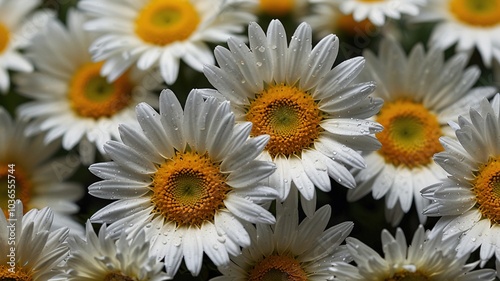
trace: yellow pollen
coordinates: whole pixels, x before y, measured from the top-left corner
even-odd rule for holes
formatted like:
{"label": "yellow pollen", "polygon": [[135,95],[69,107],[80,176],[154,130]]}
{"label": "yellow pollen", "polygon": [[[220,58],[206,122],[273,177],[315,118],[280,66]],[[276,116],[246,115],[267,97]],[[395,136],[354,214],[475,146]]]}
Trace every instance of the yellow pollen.
{"label": "yellow pollen", "polygon": [[30,201],[32,194],[33,185],[28,174],[25,172],[21,166],[16,164],[13,169],[9,169],[8,165],[4,163],[0,162],[0,207],[3,211],[6,218],[9,218],[9,208],[8,210],[9,203],[13,203],[12,199],[13,200],[20,199],[23,203],[24,207],[23,209],[25,214],[29,210],[28,205]]}
{"label": "yellow pollen", "polygon": [[191,225],[200,226],[205,221],[213,221],[215,213],[220,209],[225,208],[224,200],[231,188],[225,183],[227,176],[221,173],[219,164],[212,162],[208,155],[202,155],[192,152],[188,152],[182,153],[178,152],[174,158],[167,161],[159,167],[158,171],[154,174],[152,188],[153,194],[151,200],[155,207],[155,212],[163,216],[169,221],[175,222],[179,225]]}
{"label": "yellow pollen", "polygon": [[431,163],[434,154],[443,150],[439,140],[442,135],[441,128],[435,115],[429,112],[422,104],[404,100],[400,100],[393,102],[389,102],[384,105],[376,119],[385,129],[376,136],[383,146],[378,152],[383,156],[386,162],[396,166],[403,165],[409,168],[413,168]]}
{"label": "yellow pollen", "polygon": [[134,281],[138,280],[136,278],[132,278],[128,276],[122,274],[118,272],[111,272],[104,277],[103,281]]}
{"label": "yellow pollen", "polygon": [[140,12],[135,22],[135,33],[143,40],[149,43],[162,46],[177,41],[181,41],[189,38],[199,25],[200,21],[200,16],[190,0],[151,0]]}
{"label": "yellow pollen", "polygon": [[355,21],[352,14],[348,15],[339,14],[339,16],[335,24],[335,29],[337,28],[343,31],[348,35],[353,36],[357,34],[363,34],[372,33],[377,27],[367,19],[359,22]]}
{"label": "yellow pollen", "polygon": [[10,34],[9,30],[4,24],[0,23],[0,53],[4,52],[7,48],[8,47],[10,38]]}
{"label": "yellow pollen", "polygon": [[496,158],[491,158],[487,164],[481,166],[473,183],[473,190],[475,194],[478,207],[482,215],[491,221],[496,224],[500,224],[500,159]]}
{"label": "yellow pollen", "polygon": [[310,94],[306,93],[295,87],[281,84],[271,86],[256,97],[252,102],[246,116],[246,120],[253,123],[251,135],[255,136],[266,134],[270,135],[270,140],[267,145],[266,149],[272,157],[281,154],[287,156],[295,154],[300,156],[302,151],[312,146],[314,142],[323,130],[319,125],[322,119],[322,113]]}
{"label": "yellow pollen", "polygon": [[283,16],[288,14],[292,12],[294,8],[295,4],[295,0],[260,0],[260,10],[269,15],[276,16]]}
{"label": "yellow pollen", "polygon": [[253,269],[250,271],[248,281],[278,281],[282,280],[287,281],[304,281],[308,280],[306,272],[302,268],[300,263],[295,259],[288,256],[272,255],[265,258],[255,265]]}
{"label": "yellow pollen", "polygon": [[500,0],[449,0],[449,6],[450,12],[460,21],[467,24],[475,26],[494,26],[500,23]]}
{"label": "yellow pollen", "polygon": [[367,3],[372,2],[383,2],[387,0],[357,0],[360,2],[369,2]]}
{"label": "yellow pollen", "polygon": [[428,276],[419,271],[411,272],[404,270],[396,273],[391,277],[384,279],[384,281],[429,281],[430,279]]}
{"label": "yellow pollen", "polygon": [[15,268],[11,268],[10,266],[1,264],[3,265],[0,265],[0,280],[5,281],[32,281],[33,279],[31,275],[31,274],[26,273],[24,269],[16,265]]}
{"label": "yellow pollen", "polygon": [[97,119],[104,117],[110,117],[123,109],[129,105],[132,99],[132,90],[133,86],[126,73],[110,84],[106,80],[106,78],[100,76],[100,72],[103,62],[98,63],[91,63],[85,64],[79,68],[73,76],[69,89],[68,97],[72,108],[76,114],[82,117]]}

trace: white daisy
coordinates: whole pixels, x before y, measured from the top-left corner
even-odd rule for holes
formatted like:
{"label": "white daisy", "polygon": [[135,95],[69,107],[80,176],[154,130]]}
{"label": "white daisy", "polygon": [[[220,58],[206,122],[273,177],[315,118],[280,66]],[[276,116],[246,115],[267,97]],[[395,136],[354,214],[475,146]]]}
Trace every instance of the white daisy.
{"label": "white daisy", "polygon": [[344,261],[349,263],[352,259],[345,246],[339,246],[350,233],[353,227],[353,222],[345,222],[331,227],[325,230],[330,218],[331,212],[330,206],[326,205],[319,209],[311,216],[305,218],[299,225],[299,220],[296,190],[283,204],[277,203],[276,217],[277,223],[273,226],[258,224],[256,229],[250,233],[251,245],[243,250],[241,255],[231,258],[231,264],[219,268],[223,276],[212,278],[211,281],[253,281],[276,280],[304,281],[309,280],[331,280],[332,275],[331,271],[332,263]]}
{"label": "white daisy", "polygon": [[452,136],[454,132],[446,125],[450,121],[457,120],[458,116],[466,112],[470,106],[477,106],[483,97],[492,97],[496,90],[491,87],[471,89],[480,76],[480,69],[475,66],[467,68],[467,55],[457,54],[445,62],[443,52],[434,48],[426,53],[422,45],[415,46],[407,57],[398,42],[389,39],[382,41],[378,59],[370,50],[364,53],[367,63],[366,71],[362,73],[364,79],[376,80],[377,86],[374,95],[384,99],[384,105],[375,120],[384,126],[384,131],[376,135],[383,147],[379,150],[366,156],[367,167],[355,175],[359,187],[348,191],[348,200],[354,201],[371,192],[376,200],[384,196],[387,210],[387,219],[396,225],[409,210],[414,202],[421,224],[427,219],[422,212],[429,202],[421,197],[421,189],[447,176],[432,159],[434,154],[443,150],[438,138],[444,135]]}
{"label": "white daisy", "polygon": [[379,32],[378,28],[375,26],[367,19],[360,21],[355,21],[352,14],[343,14],[340,10],[338,4],[326,3],[319,3],[312,6],[311,11],[308,15],[303,18],[303,20],[311,25],[313,32],[313,34],[319,38],[325,37],[332,33],[338,33],[350,36],[362,35],[365,36],[376,36]]}
{"label": "white daisy", "polygon": [[434,202],[424,211],[427,216],[442,216],[432,232],[444,232],[445,237],[458,233],[462,233],[458,250],[459,254],[466,254],[481,247],[480,255],[483,265],[493,254],[500,260],[500,198],[498,189],[500,170],[500,145],[499,141],[500,131],[500,96],[496,95],[490,105],[485,98],[478,109],[471,109],[468,116],[461,116],[458,120],[458,124],[454,124],[457,139],[445,137],[440,139],[445,151],[434,156],[435,161],[449,174],[447,178],[422,190],[422,195]]}
{"label": "white daisy", "polygon": [[314,3],[338,3],[340,10],[345,14],[352,14],[354,19],[359,22],[367,19],[377,26],[381,26],[385,24],[386,18],[400,19],[403,14],[415,16],[418,15],[421,8],[428,0],[308,0]]}
{"label": "white daisy", "polygon": [[159,65],[163,79],[169,84],[173,84],[177,79],[180,59],[197,71],[202,71],[204,64],[214,64],[212,50],[206,43],[222,42],[244,29],[241,25],[252,20],[256,17],[247,11],[251,3],[245,0],[126,0],[81,0],[78,5],[96,18],[85,25],[88,30],[101,32],[103,34],[91,45],[91,51],[95,60],[99,61],[106,60],[101,73],[108,76],[108,80],[114,80],[131,65],[135,64],[143,71]]}
{"label": "white daisy", "polygon": [[67,151],[79,144],[80,155],[85,164],[93,163],[96,146],[102,155],[104,142],[120,137],[116,126],[121,123],[135,122],[134,106],[143,100],[152,103],[157,102],[157,96],[152,94],[152,90],[160,84],[154,78],[153,73],[147,73],[136,70],[129,71],[112,83],[108,83],[100,74],[102,63],[93,63],[88,50],[93,38],[92,34],[83,30],[83,25],[86,19],[83,14],[74,10],[70,10],[68,15],[67,28],[56,19],[51,20],[46,30],[33,39],[34,44],[28,50],[28,55],[32,58],[37,70],[32,73],[17,75],[16,80],[20,94],[35,100],[19,106],[18,113],[23,117],[34,118],[27,130],[28,135],[36,134],[42,131],[47,132],[46,139],[48,143],[62,136],[62,145]]}
{"label": "white daisy", "polygon": [[240,246],[248,246],[251,240],[244,226],[250,223],[275,223],[274,216],[258,204],[276,199],[277,192],[259,182],[265,179],[275,170],[273,163],[255,160],[270,139],[268,135],[248,139],[251,128],[250,122],[235,125],[228,101],[221,103],[212,98],[205,100],[200,95],[212,90],[193,90],[188,97],[184,112],[173,92],[166,90],[160,95],[160,114],[143,102],[137,106],[137,117],[143,131],[139,132],[126,125],[120,126],[121,142],[112,141],[105,144],[105,150],[114,162],[95,164],[90,167],[91,172],[106,180],[92,184],[89,188],[89,193],[98,197],[110,199],[121,199],[98,211],[91,217],[91,221],[101,223],[112,223],[107,229],[115,235],[124,230],[131,237],[144,228],[146,232],[146,239],[150,241],[153,253],[160,258],[164,257],[167,274],[173,277],[183,258],[186,265],[194,276],[200,272],[204,252],[218,267],[230,261],[228,254],[237,255],[240,251]]}
{"label": "white daisy", "polygon": [[48,207],[41,210],[32,209],[23,215],[23,205],[20,200],[16,200],[7,210],[10,216],[5,217],[2,211],[0,217],[0,280],[21,280],[44,281],[49,280],[62,272],[62,268],[58,266],[69,255],[69,249],[65,242],[68,235],[68,228],[61,228],[55,231],[50,231],[51,226],[53,219],[53,213]]}
{"label": "white daisy", "polygon": [[315,209],[315,186],[326,192],[330,191],[331,184],[329,176],[339,183],[351,189],[356,185],[354,179],[345,165],[360,168],[365,168],[365,162],[358,150],[373,151],[379,148],[380,144],[371,134],[378,132],[383,128],[379,124],[364,119],[377,113],[382,104],[382,100],[369,97],[375,86],[372,82],[356,84],[351,83],[364,66],[364,58],[358,57],[344,62],[332,69],[339,47],[338,37],[331,35],[327,36],[312,49],[311,27],[303,22],[295,32],[288,47],[284,28],[280,21],[273,20],[269,26],[267,36],[258,24],[252,22],[249,27],[250,48],[237,39],[228,39],[229,50],[219,46],[215,50],[215,56],[220,67],[207,66],[204,72],[208,79],[223,97],[231,101],[231,105],[238,121],[251,121],[253,125],[251,134],[255,136],[269,134],[271,138],[260,159],[271,160],[277,165],[277,172],[270,177],[270,186],[278,188],[281,200],[285,200],[292,186],[298,188],[302,197],[302,206],[307,214],[312,215]]}
{"label": "white daisy", "polygon": [[424,232],[424,228],[420,225],[414,235],[410,245],[407,245],[405,235],[399,227],[394,238],[387,230],[383,230],[381,235],[382,247],[385,257],[384,259],[375,251],[357,239],[351,238],[346,239],[347,247],[357,266],[345,264],[337,264],[332,269],[333,273],[341,280],[350,281],[398,281],[407,280],[450,281],[495,280],[495,271],[491,269],[483,269],[472,271],[479,262],[467,264],[468,255],[458,257],[454,248],[457,244],[458,240],[456,236],[443,240],[441,234],[431,238]]}
{"label": "white daisy", "polygon": [[[57,227],[68,226],[77,233],[83,233],[83,227],[69,216],[76,213],[80,210],[75,202],[83,196],[84,192],[83,187],[76,183],[64,181],[71,176],[80,163],[78,157],[68,155],[54,159],[50,159],[58,149],[60,144],[56,142],[46,145],[43,140],[45,136],[26,137],[24,133],[27,123],[20,121],[13,121],[8,113],[0,106],[0,182],[4,188],[0,195],[0,208],[6,211],[9,197],[7,186],[2,184],[9,182],[9,175],[14,176],[15,184],[15,198],[21,200],[24,205],[24,211],[49,207],[54,211],[55,220],[53,226]],[[12,169],[8,169],[11,164]]]}
{"label": "white daisy", "polygon": [[428,44],[445,50],[456,43],[456,51],[471,53],[476,47],[479,52],[485,65],[490,68],[494,58],[500,61],[500,0],[431,0],[421,14],[415,18],[415,21],[438,21],[437,25],[434,29]]}
{"label": "white daisy", "polygon": [[4,94],[10,89],[10,79],[8,70],[24,72],[30,72],[34,69],[31,63],[18,51],[30,45],[30,40],[36,32],[44,27],[47,21],[53,17],[53,13],[46,10],[36,13],[33,11],[41,4],[41,0],[4,0],[0,2],[0,92]]}
{"label": "white daisy", "polygon": [[129,240],[126,239],[126,235],[124,232],[117,240],[113,240],[107,231],[106,225],[101,226],[98,236],[96,235],[90,222],[87,222],[85,239],[76,237],[68,239],[71,254],[67,260],[66,267],[68,271],[66,280],[75,281],[102,280],[145,281],[154,281],[169,280],[166,273],[162,272],[163,266],[163,262],[158,262],[156,257],[150,254],[150,243],[146,240],[144,230]]}

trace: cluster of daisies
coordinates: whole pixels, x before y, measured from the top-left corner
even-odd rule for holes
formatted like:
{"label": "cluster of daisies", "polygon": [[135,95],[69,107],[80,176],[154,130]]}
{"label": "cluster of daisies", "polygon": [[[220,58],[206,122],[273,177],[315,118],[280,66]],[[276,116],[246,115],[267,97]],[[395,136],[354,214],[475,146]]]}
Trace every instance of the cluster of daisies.
{"label": "cluster of daisies", "polygon": [[[500,270],[500,93],[500,0],[82,0],[76,1],[0,0],[0,259],[0,280],[31,281],[64,280],[142,281],[183,280],[248,281],[288,280],[458,281],[497,280]],[[380,236],[363,235],[358,227],[375,229]],[[369,213],[376,212],[381,205],[382,220]]]}

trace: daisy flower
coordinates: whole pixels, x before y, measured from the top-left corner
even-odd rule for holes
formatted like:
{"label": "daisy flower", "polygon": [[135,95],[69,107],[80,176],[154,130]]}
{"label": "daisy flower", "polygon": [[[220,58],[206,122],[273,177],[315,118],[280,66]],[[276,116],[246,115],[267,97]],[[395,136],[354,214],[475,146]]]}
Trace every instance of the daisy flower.
{"label": "daisy flower", "polygon": [[81,157],[85,164],[93,163],[96,148],[104,155],[103,146],[105,142],[119,137],[117,126],[121,123],[135,122],[134,106],[143,100],[152,103],[157,103],[157,96],[152,94],[152,90],[159,85],[159,77],[155,80],[153,74],[132,70],[125,73],[112,83],[108,83],[100,74],[103,64],[92,62],[88,49],[93,39],[93,35],[83,29],[83,25],[86,19],[82,13],[75,10],[70,10],[67,19],[68,27],[64,27],[62,23],[56,19],[50,21],[46,30],[33,39],[34,44],[28,49],[27,55],[32,58],[37,70],[31,73],[18,75],[16,79],[19,93],[35,100],[21,105],[17,110],[21,117],[34,118],[27,130],[28,135],[36,134],[42,131],[47,132],[45,141],[48,143],[61,137],[64,149],[69,150],[78,145]]}
{"label": "daisy flower", "polygon": [[431,0],[421,14],[415,17],[415,21],[438,21],[438,25],[434,28],[428,44],[445,50],[456,43],[456,51],[470,53],[476,48],[479,52],[482,58],[484,64],[488,67],[492,66],[493,58],[500,60],[500,0]]}
{"label": "daisy flower", "polygon": [[303,281],[310,280],[330,280],[332,263],[344,261],[349,263],[352,259],[345,246],[339,246],[350,233],[353,227],[353,222],[345,222],[331,227],[325,230],[331,214],[331,209],[328,204],[318,210],[311,216],[306,218],[299,224],[299,220],[296,191],[282,204],[278,203],[276,213],[276,224],[272,226],[259,224],[256,229],[250,233],[251,245],[243,250],[241,255],[232,257],[230,265],[219,267],[223,276],[212,278],[211,281],[232,281],[285,280]]}
{"label": "daisy flower", "polygon": [[378,33],[378,29],[367,19],[360,21],[355,21],[352,14],[343,14],[339,8],[339,4],[327,3],[318,3],[317,5],[312,5],[310,14],[306,16],[302,19],[311,25],[314,34],[319,38],[325,37],[332,33],[339,33],[351,36],[360,35],[367,35],[371,36]]}
{"label": "daisy flower", "polygon": [[470,106],[477,106],[483,97],[492,97],[496,89],[488,87],[471,89],[480,76],[480,69],[475,66],[467,68],[467,55],[458,54],[445,61],[443,52],[434,48],[426,53],[422,45],[415,46],[407,57],[401,46],[393,40],[386,39],[382,41],[378,58],[370,50],[364,53],[367,63],[366,71],[362,73],[364,79],[376,80],[377,86],[374,95],[384,99],[384,105],[375,120],[384,126],[384,131],[376,135],[382,145],[381,149],[366,156],[367,168],[358,172],[355,177],[358,183],[357,189],[348,190],[348,200],[354,201],[371,192],[375,200],[385,196],[386,212],[387,219],[396,225],[409,210],[414,202],[421,224],[427,219],[422,212],[429,202],[421,197],[421,189],[444,178],[446,174],[433,160],[433,155],[443,150],[438,138],[445,135],[452,136],[454,132],[446,125],[450,121],[457,120],[458,116],[466,112]]}
{"label": "daisy flower", "polygon": [[[83,233],[83,227],[70,217],[79,211],[79,207],[75,202],[83,196],[84,190],[79,184],[64,181],[71,176],[80,163],[77,157],[68,155],[60,158],[50,159],[59,148],[59,143],[55,142],[48,145],[44,144],[44,134],[33,137],[26,137],[24,133],[27,123],[17,120],[13,121],[4,108],[0,107],[0,183],[7,183],[14,175],[15,179],[15,198],[21,200],[24,205],[24,210],[39,209],[50,207],[54,213],[55,218],[53,228],[68,226],[74,231]],[[5,189],[1,189],[0,200],[0,208],[6,211],[10,194],[6,185],[2,185]]]}
{"label": "daisy flower", "polygon": [[48,19],[53,17],[53,13],[46,10],[34,14],[34,10],[42,3],[38,0],[4,0],[0,2],[0,92],[4,94],[10,89],[10,79],[8,70],[24,72],[31,72],[33,69],[31,62],[18,51],[30,45],[30,40],[37,31],[43,28]]}
{"label": "daisy flower", "polygon": [[94,18],[85,25],[88,30],[97,31],[103,34],[92,44],[91,49],[94,60],[99,61],[106,60],[101,72],[111,81],[119,77],[129,66],[136,64],[139,69],[144,70],[159,66],[163,79],[169,84],[173,84],[177,80],[180,58],[192,68],[201,72],[204,64],[214,64],[212,51],[207,43],[224,42],[229,36],[234,36],[243,29],[242,25],[254,19],[254,15],[248,12],[252,3],[245,0],[142,0],[134,1],[112,0],[83,0],[79,2],[79,7],[89,12]]}
{"label": "daisy flower", "polygon": [[61,228],[55,231],[50,231],[53,218],[53,213],[48,207],[41,210],[32,209],[23,215],[23,205],[19,199],[9,206],[7,210],[9,216],[4,216],[5,208],[0,215],[0,280],[21,280],[44,281],[49,280],[57,275],[62,273],[62,268],[58,266],[69,255],[69,249],[65,241],[68,235],[68,228]]}
{"label": "daisy flower", "polygon": [[255,136],[270,134],[270,140],[259,159],[271,160],[277,165],[277,171],[270,178],[270,186],[278,188],[281,201],[286,199],[292,186],[301,192],[303,210],[309,215],[314,214],[316,201],[315,185],[324,192],[330,191],[331,185],[329,176],[339,183],[349,188],[355,187],[354,178],[344,164],[351,167],[364,168],[366,163],[357,150],[370,151],[378,150],[380,144],[371,134],[381,131],[382,127],[376,123],[365,119],[377,113],[382,104],[382,100],[369,97],[375,86],[372,82],[356,84],[351,83],[362,69],[365,61],[360,57],[348,60],[331,69],[337,55],[339,47],[338,37],[331,35],[327,36],[312,49],[311,27],[303,22],[295,32],[288,47],[285,30],[280,21],[274,20],[269,25],[267,36],[258,24],[252,22],[249,27],[250,48],[239,40],[232,38],[228,40],[229,50],[220,46],[215,48],[215,56],[220,67],[207,66],[204,71],[207,78],[220,93],[210,92],[229,100],[238,121],[249,121],[253,123],[251,135]]}
{"label": "daisy flower", "polygon": [[421,7],[426,4],[427,0],[340,0],[342,1],[334,0],[309,0],[313,3],[338,3],[340,11],[345,14],[352,14],[354,20],[359,22],[367,19],[376,26],[381,26],[385,24],[386,18],[400,19],[403,14],[415,16],[418,15]]}
{"label": "daisy flower", "polygon": [[131,238],[144,228],[147,241],[151,241],[152,253],[160,258],[165,258],[166,273],[171,277],[175,274],[183,258],[188,269],[194,276],[200,272],[204,252],[218,267],[229,262],[228,254],[237,255],[240,251],[240,246],[249,246],[250,240],[247,230],[249,223],[275,223],[274,216],[260,205],[275,200],[277,191],[261,183],[275,170],[273,163],[255,160],[270,139],[265,135],[248,139],[252,125],[248,122],[236,125],[228,102],[219,103],[215,98],[204,99],[202,95],[211,90],[193,90],[188,96],[184,111],[172,91],[166,89],[160,96],[160,114],[146,103],[137,105],[137,116],[142,132],[125,125],[119,127],[122,142],[113,141],[106,143],[105,149],[113,162],[94,164],[89,168],[93,173],[105,180],[92,184],[88,192],[96,197],[119,200],[101,209],[91,217],[91,221],[99,223],[112,223],[107,229],[114,235],[125,231]]}
{"label": "daisy flower", "polygon": [[142,231],[131,239],[127,240],[124,232],[116,241],[112,239],[107,230],[106,225],[101,226],[98,236],[96,235],[90,222],[87,222],[85,240],[78,237],[73,237],[68,240],[71,254],[67,260],[65,265],[68,270],[67,280],[72,281],[103,280],[157,281],[170,280],[163,271],[163,262],[158,262],[156,257],[150,254],[150,246],[149,241],[145,240],[145,233]]}
{"label": "daisy flower", "polygon": [[458,254],[465,254],[473,251],[480,247],[480,257],[483,264],[494,254],[500,260],[500,202],[498,189],[500,169],[500,145],[499,141],[500,131],[500,97],[497,93],[490,105],[485,98],[478,109],[471,108],[468,116],[461,116],[458,120],[458,124],[454,124],[457,139],[445,137],[440,139],[445,151],[434,156],[435,161],[448,173],[448,177],[422,190],[422,195],[434,202],[426,208],[425,214],[429,216],[442,216],[432,232],[444,232],[445,237],[461,232],[460,244],[458,246]]}
{"label": "daisy flower", "polygon": [[424,228],[420,225],[414,235],[410,245],[407,245],[405,235],[399,227],[394,238],[386,229],[382,231],[381,237],[383,250],[385,258],[381,257],[378,253],[360,241],[354,238],[346,238],[347,247],[357,265],[356,267],[344,263],[332,268],[333,273],[341,280],[352,281],[367,281],[407,280],[450,281],[495,280],[495,271],[491,269],[471,270],[477,266],[478,262],[466,264],[469,255],[459,257],[454,249],[458,241],[457,236],[442,240],[441,234],[431,238],[424,232]]}

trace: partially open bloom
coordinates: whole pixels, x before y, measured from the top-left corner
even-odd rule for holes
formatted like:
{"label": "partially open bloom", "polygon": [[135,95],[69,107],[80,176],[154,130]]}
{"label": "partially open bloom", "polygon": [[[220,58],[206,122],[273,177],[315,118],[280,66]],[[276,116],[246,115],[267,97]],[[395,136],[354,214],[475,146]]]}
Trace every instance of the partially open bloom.
{"label": "partially open bloom", "polygon": [[213,281],[245,281],[284,280],[303,281],[328,280],[332,277],[331,268],[333,263],[340,262],[350,262],[352,259],[345,246],[340,245],[350,233],[353,227],[353,222],[345,222],[331,227],[325,230],[331,214],[330,206],[326,205],[315,212],[311,217],[306,217],[299,225],[298,202],[297,190],[283,204],[277,203],[276,217],[277,223],[273,226],[258,224],[256,231],[250,232],[251,245],[243,250],[241,255],[232,257],[230,265],[218,267],[223,275],[210,280]]}
{"label": "partially open bloom", "polygon": [[83,231],[83,227],[70,216],[79,211],[79,207],[76,203],[84,194],[83,188],[80,184],[64,181],[71,176],[80,163],[78,157],[69,155],[52,159],[60,145],[57,141],[48,145],[44,143],[44,135],[29,137],[25,136],[26,122],[19,120],[13,120],[4,108],[0,107],[0,188],[0,207],[5,211],[12,194],[7,184],[12,178],[15,189],[12,190],[14,197],[21,200],[26,212],[32,209],[41,209],[49,206],[53,212],[54,220],[53,227],[58,228],[64,226],[68,226],[77,233]]}
{"label": "partially open bloom", "polygon": [[137,235],[128,240],[123,232],[116,241],[108,234],[106,225],[101,226],[98,236],[94,231],[90,222],[87,222],[85,239],[78,237],[72,237],[68,239],[71,254],[67,260],[65,266],[67,271],[66,280],[75,281],[100,280],[125,281],[155,281],[170,280],[163,271],[163,262],[158,262],[157,257],[151,254],[149,241],[145,240],[145,233],[142,231]]}
{"label": "partially open bloom", "polygon": [[249,121],[253,123],[251,134],[257,136],[266,134],[270,135],[270,140],[259,159],[271,160],[276,164],[277,170],[270,178],[270,186],[278,188],[281,201],[286,199],[292,187],[299,190],[302,198],[301,202],[306,214],[311,215],[315,212],[316,197],[315,186],[327,193],[331,188],[330,177],[340,184],[350,188],[356,187],[354,179],[347,167],[365,168],[365,161],[358,151],[373,151],[379,149],[380,143],[371,135],[382,130],[382,126],[366,119],[377,113],[382,104],[381,100],[369,96],[376,86],[371,82],[352,83],[364,66],[364,58],[358,57],[345,61],[332,69],[339,47],[338,38],[331,34],[323,39],[312,49],[311,27],[304,22],[297,28],[288,46],[285,30],[280,21],[274,20],[270,24],[266,35],[258,23],[251,23],[249,27],[249,47],[239,40],[232,38],[228,40],[229,49],[217,46],[214,53],[220,67],[207,66],[204,72],[210,82],[220,92],[210,92],[222,99],[229,100],[238,121]]}
{"label": "partially open bloom", "polygon": [[401,281],[405,280],[448,281],[467,281],[480,280],[484,281],[495,280],[495,271],[491,269],[483,269],[472,271],[479,262],[466,264],[469,255],[459,256],[455,250],[458,240],[456,236],[447,238],[443,240],[441,234],[431,238],[424,232],[424,228],[420,225],[414,235],[410,245],[407,245],[405,235],[399,227],[394,238],[385,228],[381,233],[382,247],[385,257],[381,257],[378,253],[357,239],[351,238],[346,239],[347,247],[357,266],[349,265],[345,263],[339,264],[332,268],[333,273],[339,280],[352,281]]}
{"label": "partially open bloom", "polygon": [[204,64],[214,64],[212,52],[207,43],[223,42],[243,29],[243,24],[254,19],[254,15],[248,12],[249,1],[243,0],[141,0],[134,1],[112,0],[83,0],[79,2],[79,7],[88,12],[95,18],[85,25],[88,30],[100,32],[101,36],[92,44],[91,49],[94,60],[99,61],[105,60],[101,73],[108,77],[109,82],[115,80],[132,65],[136,65],[140,70],[147,70],[153,67],[159,67],[163,78],[168,84],[173,84],[177,78],[181,59],[192,68],[201,72]]}
{"label": "partially open bloom", "polygon": [[386,21],[386,18],[396,19],[400,19],[403,14],[417,16],[422,6],[428,1],[426,0],[309,0],[314,3],[328,3],[337,2],[341,11],[345,14],[352,14],[354,20],[359,22],[367,19],[375,25],[380,26],[384,25]]}
{"label": "partially open bloom", "polygon": [[106,143],[105,149],[113,162],[94,164],[89,169],[104,180],[90,185],[89,194],[103,198],[119,200],[101,209],[91,217],[91,222],[110,223],[108,231],[115,236],[125,231],[130,239],[145,229],[146,240],[150,241],[153,254],[164,260],[167,274],[171,277],[175,274],[183,258],[186,265],[193,275],[197,275],[201,269],[203,252],[218,266],[229,263],[229,254],[236,255],[240,252],[240,246],[249,246],[250,240],[247,230],[249,223],[275,223],[275,217],[260,205],[276,198],[278,192],[262,183],[276,169],[271,162],[255,160],[270,139],[267,135],[249,138],[252,125],[247,122],[236,125],[228,102],[219,103],[215,98],[204,99],[201,93],[214,90],[193,90],[187,98],[184,112],[173,92],[166,90],[160,95],[160,114],[146,103],[139,104],[136,109],[137,115],[142,131],[138,131],[126,125],[120,126],[121,142],[113,141]]}
{"label": "partially open bloom", "polygon": [[55,18],[49,22],[48,28],[33,39],[34,43],[28,50],[28,55],[32,58],[37,70],[31,73],[16,76],[18,90],[21,94],[35,100],[20,105],[18,109],[19,115],[32,119],[27,131],[28,136],[42,132],[47,132],[45,141],[49,143],[58,138],[62,137],[62,145],[67,151],[78,145],[81,158],[85,164],[93,163],[96,148],[104,155],[103,145],[107,141],[120,138],[117,130],[118,124],[135,122],[134,106],[143,101],[157,104],[157,96],[151,93],[160,84],[154,79],[154,73],[149,73],[132,70],[125,73],[113,82],[109,83],[99,74],[104,64],[92,62],[88,49],[94,37],[91,33],[83,30],[83,25],[86,19],[82,13],[75,10],[70,10],[67,22],[67,28]]}
{"label": "partially open bloom", "polygon": [[446,150],[434,156],[435,161],[448,173],[447,178],[422,190],[423,196],[434,201],[425,209],[425,214],[429,216],[442,216],[432,231],[436,233],[444,232],[445,237],[461,233],[460,243],[458,247],[458,254],[466,254],[481,247],[480,257],[484,264],[493,254],[500,260],[500,195],[498,187],[500,183],[500,125],[500,95],[496,94],[491,104],[484,98],[479,108],[471,108],[469,114],[458,119],[458,124],[454,124],[457,139],[446,137],[441,138],[441,143]]}
{"label": "partially open bloom", "polygon": [[482,58],[483,62],[487,67],[491,67],[493,60],[500,60],[500,0],[430,0],[426,7],[419,16],[415,17],[415,21],[436,21],[438,22],[431,35],[429,42],[430,46],[446,49],[456,44],[455,51],[470,53],[476,49],[478,50]]}
{"label": "partially open bloom", "polygon": [[467,112],[470,106],[477,106],[482,98],[494,96],[495,91],[493,87],[472,88],[479,78],[480,70],[475,65],[466,69],[467,55],[458,54],[445,61],[443,51],[431,48],[426,54],[422,45],[415,46],[407,57],[401,46],[393,40],[384,40],[381,44],[378,58],[370,51],[364,52],[367,62],[366,71],[362,73],[364,79],[374,79],[378,85],[374,95],[384,99],[384,105],[375,119],[384,127],[384,131],[376,135],[382,145],[381,149],[366,156],[367,167],[355,175],[359,187],[348,192],[348,199],[354,201],[371,192],[375,200],[385,196],[386,218],[396,226],[414,203],[421,223],[425,223],[426,217],[421,213],[429,202],[421,197],[421,189],[438,181],[446,175],[433,160],[433,155],[444,150],[438,139],[443,135],[452,136],[453,132],[447,125],[449,121],[456,121],[459,115]]}
{"label": "partially open bloom", "polygon": [[[69,253],[69,249],[65,241],[69,232],[67,228],[61,228],[54,231],[50,231],[53,218],[53,212],[48,208],[44,208],[40,210],[32,209],[23,215],[23,205],[19,199],[4,210],[3,206],[0,213],[0,280],[21,280],[46,281],[62,273],[62,269],[59,265],[66,258]],[[5,212],[9,216],[4,216]]]}

